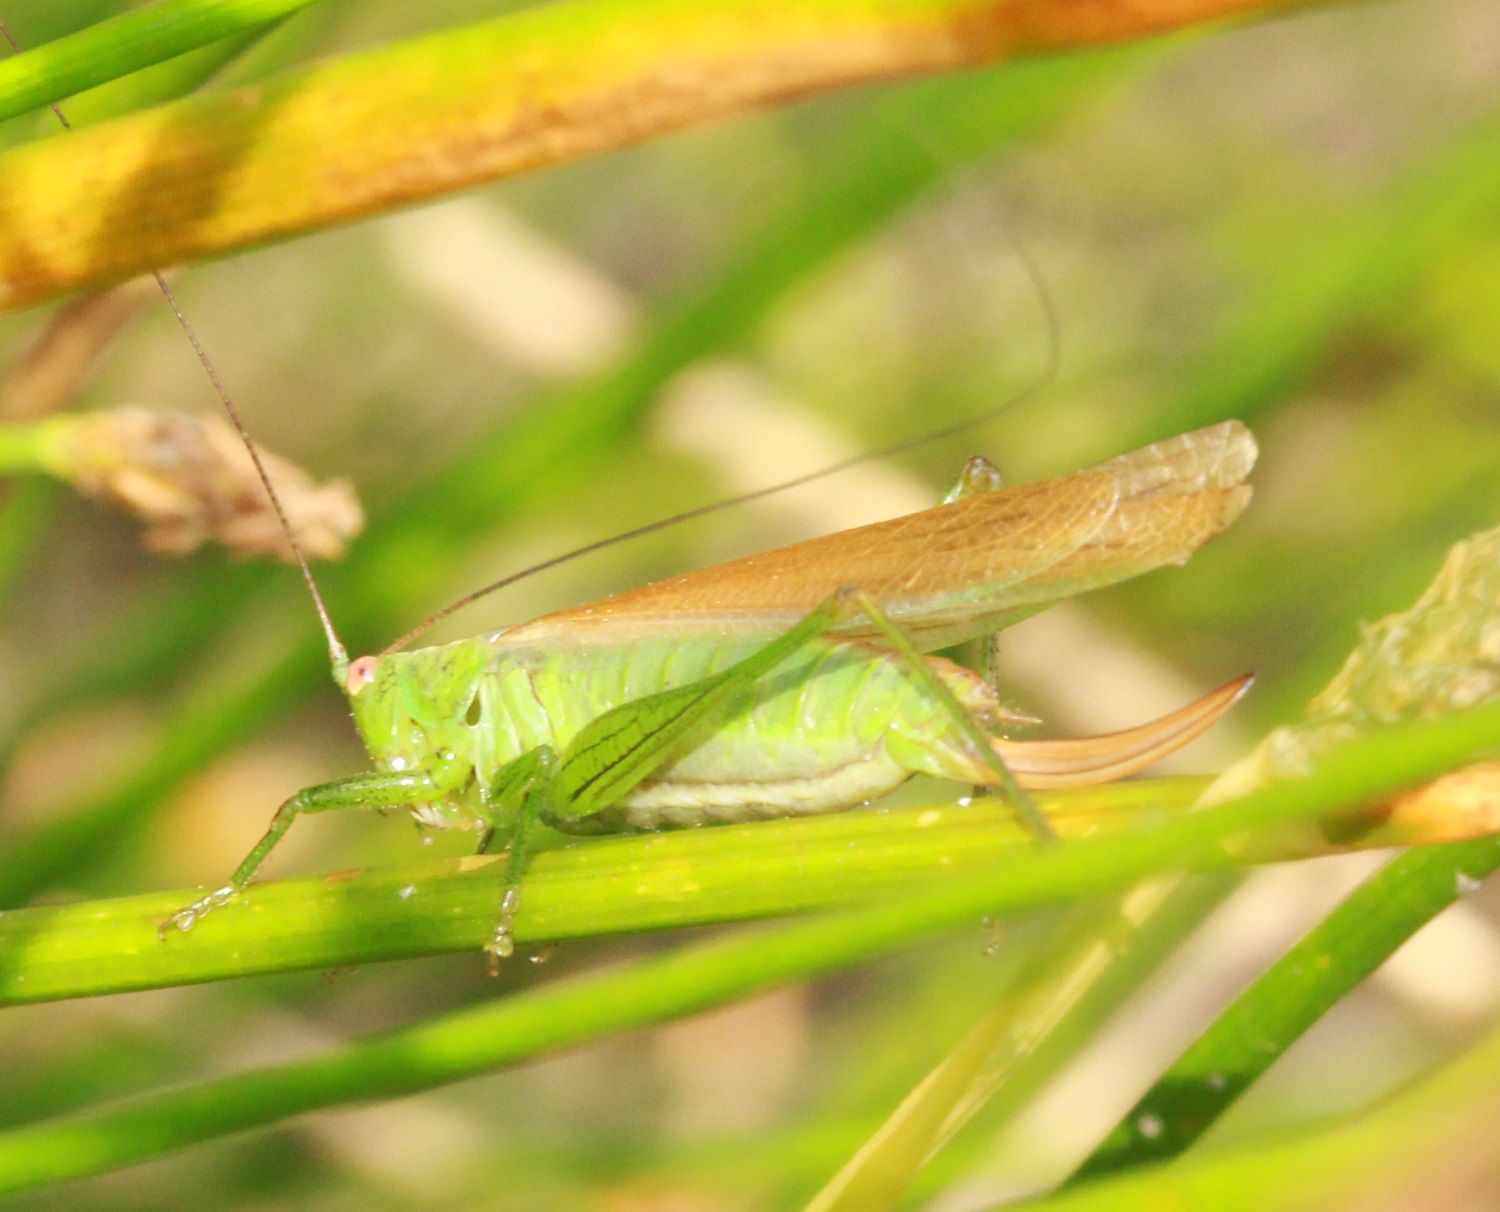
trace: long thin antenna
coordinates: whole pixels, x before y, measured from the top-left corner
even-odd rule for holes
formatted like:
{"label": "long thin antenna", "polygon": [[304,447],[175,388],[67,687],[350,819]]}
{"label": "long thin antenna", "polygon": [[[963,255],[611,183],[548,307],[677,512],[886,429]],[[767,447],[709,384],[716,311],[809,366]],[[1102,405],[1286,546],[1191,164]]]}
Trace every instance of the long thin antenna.
{"label": "long thin antenna", "polygon": [[1012,249],[1036,291],[1045,323],[1046,353],[1042,367],[1035,379],[993,407],[928,432],[869,451],[780,482],[698,506],[580,546],[508,574],[465,595],[432,614],[380,652],[381,657],[399,651],[441,621],[494,592],[567,562],[686,522],[709,516],[828,477],[864,463],[901,454],[979,427],[1004,412],[1040,394],[1055,378],[1061,359],[1060,329],[1057,308],[1035,261],[1021,243],[1012,240]]}
{"label": "long thin antenna", "polygon": [[[325,602],[281,500],[273,485],[258,451],[227,388],[170,286],[160,271],[151,274],[213,387],[250,457],[257,476],[285,533],[325,634],[336,680],[342,681],[349,662],[347,652],[337,635]],[[74,127],[59,104],[54,102],[48,105],[65,131],[72,132]],[[0,18],[0,33],[14,54],[21,48],[4,21]]]}
{"label": "long thin antenna", "polygon": [[264,489],[288,541],[312,600],[327,641],[330,659],[336,678],[341,681],[349,663],[347,652],[336,632],[326,604],[282,502],[266,470],[257,447],[251,438],[233,400],[169,284],[161,273],[153,271],[152,276],[177,320],[250,456],[258,478]]}

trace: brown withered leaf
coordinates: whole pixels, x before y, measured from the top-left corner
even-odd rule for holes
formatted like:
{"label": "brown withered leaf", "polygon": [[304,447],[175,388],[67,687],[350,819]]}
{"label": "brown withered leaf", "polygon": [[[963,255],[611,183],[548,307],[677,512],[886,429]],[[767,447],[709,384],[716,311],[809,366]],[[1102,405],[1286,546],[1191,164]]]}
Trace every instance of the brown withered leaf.
{"label": "brown withered leaf", "polygon": [[[239,556],[294,560],[292,549],[256,473],[250,456],[232,427],[220,418],[133,407],[123,407],[48,420],[47,466],[83,493],[138,517],[145,525],[144,545],[151,551],[181,556],[212,540]],[[340,559],[363,526],[363,512],[350,484],[339,479],[319,484],[301,468],[261,448],[260,455],[299,542],[309,559]]]}
{"label": "brown withered leaf", "polygon": [[[1500,530],[1481,532],[1455,545],[1431,585],[1410,608],[1363,627],[1359,642],[1329,684],[1311,701],[1302,720],[1272,731],[1249,756],[1226,771],[1202,798],[1204,802],[1225,800],[1268,784],[1308,773],[1325,753],[1370,728],[1401,721],[1434,717],[1494,700],[1500,693]],[[1379,804],[1353,807],[1346,819],[1324,825],[1328,841],[1342,844],[1391,845],[1457,840],[1500,830],[1500,762],[1482,762]]]}

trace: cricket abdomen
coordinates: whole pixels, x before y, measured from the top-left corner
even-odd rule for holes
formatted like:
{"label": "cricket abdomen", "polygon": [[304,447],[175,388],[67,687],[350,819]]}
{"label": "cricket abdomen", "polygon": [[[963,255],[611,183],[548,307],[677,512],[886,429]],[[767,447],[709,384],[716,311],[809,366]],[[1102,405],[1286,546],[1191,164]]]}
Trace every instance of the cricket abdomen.
{"label": "cricket abdomen", "polygon": [[903,783],[912,774],[878,751],[814,777],[748,781],[698,781],[685,777],[681,771],[670,768],[660,780],[648,780],[616,807],[594,817],[606,829],[643,831],[828,813],[866,804]]}
{"label": "cricket abdomen", "polygon": [[[963,779],[971,775],[947,716],[923,694],[898,658],[879,646],[861,641],[831,640],[815,643],[757,682],[722,716],[665,759],[661,768],[613,805],[564,827],[582,832],[675,827],[839,811],[876,799],[918,772]],[[562,752],[584,724],[613,708],[656,692],[703,679],[738,662],[759,644],[756,640],[724,640],[685,647],[679,643],[639,643],[603,650],[597,646],[550,654],[518,653],[491,666],[498,687],[491,700],[530,724],[532,736],[515,735],[518,744],[537,744],[536,727],[545,718],[551,743]],[[949,662],[928,658],[969,710],[986,719],[995,715],[994,696],[981,679]],[[528,666],[526,703],[517,703],[514,663]]]}

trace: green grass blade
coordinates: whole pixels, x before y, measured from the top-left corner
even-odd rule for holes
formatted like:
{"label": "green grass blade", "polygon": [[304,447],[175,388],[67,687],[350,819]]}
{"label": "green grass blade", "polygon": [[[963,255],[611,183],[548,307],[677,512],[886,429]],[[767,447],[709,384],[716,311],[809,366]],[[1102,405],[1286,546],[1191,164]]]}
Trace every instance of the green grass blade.
{"label": "green grass blade", "polygon": [[1175,1156],[1191,1146],[1275,1060],[1328,1010],[1369,975],[1420,928],[1500,866],[1500,838],[1490,837],[1458,845],[1417,850],[1400,856],[1353,892],[1324,920],[1280,958],[1213,1023],[1157,1081],[1083,1165],[1074,1177],[1085,1180]]}
{"label": "green grass blade", "polygon": [[[1005,861],[990,887],[999,907],[1032,908],[1095,895],[1177,864],[1220,869],[1246,860],[1224,850],[1225,840],[1284,821],[1306,821],[1335,805],[1365,803],[1425,780],[1500,744],[1500,704],[1443,719],[1376,731],[1331,753],[1315,780],[1278,786],[1227,807],[1058,847],[1016,849],[1016,832],[974,828],[983,816],[956,809],[946,821],[958,834],[933,834],[943,815],[914,830],[899,816],[855,814],[641,838],[606,839],[540,856],[515,926],[518,940],[540,941],[576,933],[618,932],[794,911],[882,891],[881,880],[960,865],[960,854]],[[37,907],[0,918],[14,934],[4,986],[11,997],[53,996],[208,979],[243,972],[339,964],[480,944],[493,920],[504,864],[479,859],[485,870],[465,879],[435,880],[431,869],[261,886],[220,910],[196,930],[161,944],[154,930],[178,894],[72,907]],[[787,861],[822,840],[825,867]]]}
{"label": "green grass blade", "polygon": [[[1227,843],[1250,832],[1314,817],[1418,783],[1500,745],[1500,706],[1488,706],[1434,721],[1398,726],[1357,739],[1329,754],[1315,774],[1156,827],[1066,845],[1027,848],[996,869],[941,877],[901,897],[777,929],[691,947],[620,972],[594,976],[434,1020],[304,1062],[240,1075],[136,1101],[123,1108],[0,1135],[0,1190],[14,1190],[104,1170],[318,1107],[412,1093],[567,1046],[699,1010],[771,985],[825,973],[989,913],[1003,915],[1098,895],[1171,868],[1222,866],[1233,861]],[[533,898],[527,896],[517,934]],[[487,924],[476,923],[475,942]]]}
{"label": "green grass blade", "polygon": [[[476,949],[492,924],[502,887],[504,861],[487,858],[437,862],[258,885],[240,903],[216,912],[200,929],[158,940],[155,926],[194,895],[182,890],[62,906],[40,906],[0,916],[0,1002],[41,1000],[309,967],[336,967],[404,956]],[[766,822],[708,830],[603,839],[540,853],[528,875],[524,909],[515,927],[522,942],[576,938],[803,912],[887,893],[940,870],[967,871],[992,866],[1028,849],[1029,837],[1001,803],[983,802],[963,807],[939,806]],[[1095,829],[1114,831],[1181,810],[1201,788],[1200,780],[1158,780],[1046,797],[1061,836],[1077,838]]]}
{"label": "green grass blade", "polygon": [[160,0],[156,3],[118,16],[0,61],[0,121],[64,98],[217,41],[272,23],[318,0]]}
{"label": "green grass blade", "polygon": [[1429,1208],[1432,1190],[1450,1190],[1444,1179],[1457,1178],[1456,1191],[1486,1195],[1489,1189],[1475,1180],[1492,1165],[1496,1089],[1500,1087],[1500,1033],[1492,1033],[1474,1049],[1423,1082],[1370,1112],[1289,1138],[1194,1156],[1072,1189],[1044,1199],[1007,1205],[1011,1212],[1155,1212],[1160,1209],[1212,1209],[1216,1212],[1320,1212],[1334,1208]]}
{"label": "green grass blade", "polygon": [[807,1212],[867,1212],[899,1206],[943,1189],[992,1147],[997,1124],[1016,1114],[1056,1074],[1190,933],[1221,899],[1216,890],[1234,877],[1220,873],[1183,882],[1181,894],[1142,919],[1126,898],[1079,906],[1034,944],[1029,962],[995,997],[976,1008],[977,1020],[957,1046],[945,1055],[865,1137],[859,1147],[806,1205]]}
{"label": "green grass blade", "polygon": [[[1001,1045],[976,1069],[975,1081],[952,1103],[948,1117],[934,1133],[922,1169],[899,1180],[909,1184],[906,1193],[913,1201],[930,1196],[963,1179],[992,1153],[995,1134],[1011,1122],[1076,1056],[1225,900],[1244,879],[1241,870],[1202,874],[1190,879],[1158,879],[1096,908],[1092,932],[1086,921],[1074,930],[1058,930],[1051,935],[1027,1005],[994,1007],[980,1026],[990,1026]],[[1019,1031],[1007,1039],[997,1031],[1012,1014],[1024,1025],[1021,1015],[1038,1004],[1046,1015],[1040,1029]],[[850,1177],[858,1173],[851,1158]]]}
{"label": "green grass blade", "polygon": [[[1500,865],[1500,840],[1489,838],[1402,856],[1357,890],[1255,982],[1185,1053],[1138,1103],[1080,1169],[1079,1177],[1087,1178],[1177,1154],[1189,1147],[1278,1056],[1424,924]],[[1411,608],[1365,627],[1356,648],[1299,722],[1279,729],[1218,782],[1210,794],[1229,795],[1288,776],[1349,733],[1375,719],[1436,714],[1488,683],[1500,572],[1500,530],[1487,530],[1456,544],[1432,583]],[[1450,812],[1461,811],[1466,785],[1482,796],[1494,775],[1487,765],[1460,773],[1429,788],[1426,795]],[[1384,808],[1379,815],[1388,823],[1420,810],[1425,797],[1406,798]]]}
{"label": "green grass blade", "polygon": [[[1040,1069],[1027,1054],[1059,1051],[1053,1036],[1095,1016],[1100,989],[1116,990],[1151,966],[1129,943],[1133,928],[1171,936],[1185,919],[1205,913],[1228,891],[1229,880],[1209,886],[1158,880],[1099,915],[1095,931],[1067,929],[1048,947],[1035,988],[982,1016],[963,1044],[932,1071],[811,1205],[819,1209],[889,1206],[919,1166],[997,1091]],[[1490,870],[1489,857],[1436,851],[1396,863],[1377,887],[1353,898],[1352,905],[1267,975],[1268,988],[1256,990],[1227,1015],[1223,1036],[1211,1031],[1124,1121],[1090,1165],[1111,1169],[1182,1148],[1269,1063],[1263,1049],[1276,1056],[1421,923],[1452,900],[1465,881]],[[1215,782],[1205,798],[1215,802],[1296,776],[1329,747],[1391,719],[1437,717],[1490,686],[1491,644],[1500,589],[1500,530],[1486,530],[1454,546],[1431,584],[1410,608],[1367,626],[1341,669],[1296,723],[1279,728]],[[1496,772],[1481,765],[1345,819],[1372,844],[1402,845],[1424,836],[1452,841],[1449,824],[1489,797]],[[1249,844],[1276,853],[1312,853],[1343,823],[1297,825],[1298,837],[1266,835]],[[1468,860],[1479,868],[1457,872],[1443,863]],[[1254,1041],[1236,1056],[1232,1044]],[[1017,1032],[1014,1023],[1043,1025]],[[1259,1012],[1270,1020],[1253,1026]]]}
{"label": "green grass blade", "polygon": [[832,971],[920,937],[927,930],[974,915],[988,902],[988,886],[967,889],[981,894],[952,918],[952,884],[940,896],[947,911],[933,912],[939,898],[890,899],[873,908],[681,950],[621,972],[587,978],[433,1020],[308,1061],[240,1075],[136,1101],[121,1109],[0,1135],[0,1190],[19,1190],[114,1168],[232,1132],[275,1122],[304,1111],[351,1102],[414,1093],[588,1040],[674,1018],[785,981]]}

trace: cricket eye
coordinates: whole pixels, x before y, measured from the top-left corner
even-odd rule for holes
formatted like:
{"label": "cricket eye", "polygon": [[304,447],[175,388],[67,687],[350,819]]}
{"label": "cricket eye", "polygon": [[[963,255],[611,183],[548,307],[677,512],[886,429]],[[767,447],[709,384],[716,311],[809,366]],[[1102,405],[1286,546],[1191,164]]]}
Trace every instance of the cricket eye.
{"label": "cricket eye", "polygon": [[366,656],[357,659],[349,666],[346,683],[348,692],[351,696],[356,695],[375,680],[378,662],[376,657]]}

